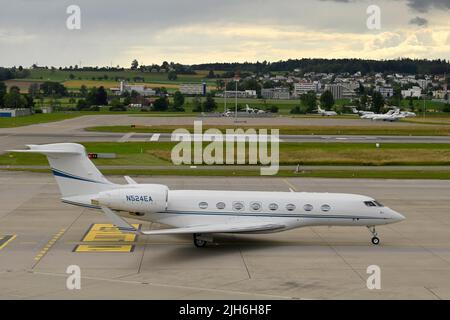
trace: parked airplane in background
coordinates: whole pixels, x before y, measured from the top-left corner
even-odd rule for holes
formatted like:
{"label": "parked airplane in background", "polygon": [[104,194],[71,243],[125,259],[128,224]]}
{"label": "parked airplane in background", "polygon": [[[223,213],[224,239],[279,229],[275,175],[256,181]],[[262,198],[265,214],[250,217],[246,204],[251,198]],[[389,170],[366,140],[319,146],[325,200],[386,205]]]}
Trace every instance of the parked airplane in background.
{"label": "parked airplane in background", "polygon": [[357,114],[361,116],[364,115],[370,115],[375,113],[371,111],[369,111],[357,110],[356,107],[353,107],[351,108],[354,114]]}
{"label": "parked airplane in background", "polygon": [[246,104],[246,110],[244,110],[248,113],[253,114],[262,114],[267,113],[263,110],[262,110],[255,108],[250,108],[248,104]]}
{"label": "parked airplane in background", "polygon": [[395,108],[390,110],[386,113],[384,114],[366,114],[362,116],[361,115],[361,119],[370,119],[376,121],[389,121],[391,122],[406,118],[407,117],[412,117],[416,116],[416,114],[412,112],[400,111],[400,109],[399,108]]}
{"label": "parked airplane in background", "polygon": [[[147,235],[192,234],[194,245],[203,248],[207,243],[213,241],[212,234],[219,233],[271,233],[309,226],[367,226],[372,234],[372,243],[376,245],[380,242],[374,226],[390,224],[404,220],[404,216],[385,206],[370,197],[360,195],[331,193],[235,191],[183,190],[170,190],[166,185],[152,184],[138,184],[129,177],[125,177],[128,184],[120,185],[108,181],[89,159],[82,145],[71,143],[41,145],[28,145],[29,150],[10,150],[14,152],[37,153],[46,155],[62,195],[62,202],[72,205],[102,210],[107,217],[121,230],[125,232]],[[144,231],[134,228],[124,217],[168,225],[174,228],[167,229]]]}
{"label": "parked airplane in background", "polygon": [[334,111],[327,111],[320,108],[320,107],[319,105],[317,110],[319,115],[320,113],[323,116],[337,116],[337,113]]}

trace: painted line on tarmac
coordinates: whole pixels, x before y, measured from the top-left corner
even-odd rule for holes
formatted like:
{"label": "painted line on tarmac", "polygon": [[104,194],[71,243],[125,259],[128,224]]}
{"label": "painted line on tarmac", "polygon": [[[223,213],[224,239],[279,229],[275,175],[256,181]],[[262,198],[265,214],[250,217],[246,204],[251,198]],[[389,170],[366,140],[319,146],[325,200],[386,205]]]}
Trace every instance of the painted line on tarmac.
{"label": "painted line on tarmac", "polygon": [[293,190],[294,192],[298,192],[296,187],[292,184],[286,179],[283,179],[283,181],[287,184],[289,188]]}
{"label": "painted line on tarmac", "polygon": [[14,235],[6,235],[1,237],[0,238],[0,250],[4,249],[4,248],[18,236]]}
{"label": "painted line on tarmac", "polygon": [[121,137],[118,141],[119,143],[123,143],[128,141],[135,133],[133,132],[129,132],[131,133],[128,133]]}
{"label": "painted line on tarmac", "polygon": [[155,133],[157,134],[153,134],[149,141],[159,141],[160,135],[159,133]]}
{"label": "painted line on tarmac", "polygon": [[61,229],[58,233],[53,236],[52,238],[44,247],[35,257],[34,259],[36,262],[36,263],[33,267],[43,258],[54,245],[64,233],[65,233],[66,229]]}

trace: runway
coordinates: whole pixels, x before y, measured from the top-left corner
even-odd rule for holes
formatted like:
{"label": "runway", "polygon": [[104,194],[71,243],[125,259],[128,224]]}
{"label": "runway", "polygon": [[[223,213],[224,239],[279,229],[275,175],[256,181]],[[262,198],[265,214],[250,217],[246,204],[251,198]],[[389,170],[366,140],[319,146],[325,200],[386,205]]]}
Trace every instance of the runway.
{"label": "runway", "polygon": [[[105,238],[100,232],[102,225],[109,222],[101,213],[60,203],[56,184],[52,176],[46,174],[15,172],[0,172],[0,298],[7,299],[215,299],[450,299],[450,219],[449,206],[450,182],[433,180],[387,180],[248,178],[154,177],[135,177],[138,182],[163,183],[174,189],[210,189],[287,191],[293,187],[298,191],[345,192],[370,195],[405,215],[407,219],[401,223],[376,228],[382,241],[379,247],[370,245],[370,234],[365,228],[327,227],[306,228],[268,235],[223,235],[216,238],[217,244],[201,250],[194,248],[188,236],[162,236],[132,239],[121,239],[114,235]],[[81,269],[81,290],[66,290],[66,270],[69,265],[78,265]],[[366,268],[371,265],[378,265],[381,269],[381,290],[368,290]],[[161,227],[155,224],[142,224],[142,229],[156,229]],[[116,182],[123,182],[123,177],[109,177]]]}
{"label": "runway", "polygon": [[[84,128],[96,126],[131,125],[159,126],[164,125],[177,125],[181,127],[191,125],[196,120],[203,120],[205,125],[235,125],[232,119],[226,118],[160,117],[153,117],[122,115],[98,115],[93,116],[85,116],[57,122],[32,125],[24,127],[0,129],[0,154],[10,149],[22,148],[25,144],[38,144],[64,142],[84,142],[91,141],[114,142],[166,142],[171,141],[171,134],[165,133],[121,133],[87,132]],[[328,143],[333,142],[354,143],[450,143],[450,137],[444,136],[385,136],[359,135],[280,135],[279,142],[305,142]],[[360,126],[391,127],[392,123],[374,122],[368,122],[358,119],[295,118],[280,117],[268,119],[250,119],[242,126],[285,125],[352,126]],[[398,123],[394,125],[411,126],[411,123]]]}

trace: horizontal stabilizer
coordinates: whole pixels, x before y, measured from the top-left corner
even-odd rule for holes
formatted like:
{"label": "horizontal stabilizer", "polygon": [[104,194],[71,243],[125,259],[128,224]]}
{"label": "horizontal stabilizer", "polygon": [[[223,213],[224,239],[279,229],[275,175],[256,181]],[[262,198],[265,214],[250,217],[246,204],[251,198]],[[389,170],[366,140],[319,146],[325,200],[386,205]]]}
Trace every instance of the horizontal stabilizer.
{"label": "horizontal stabilizer", "polygon": [[[38,153],[51,155],[52,154],[65,154],[70,155],[83,154],[84,149],[76,148],[72,148],[73,145],[65,144],[54,144],[52,145],[28,145],[26,146],[30,149],[20,150],[7,150],[8,152],[27,153]],[[69,147],[66,146],[69,145]]]}
{"label": "horizontal stabilizer", "polygon": [[137,232],[136,228],[135,228],[118,215],[112,210],[106,207],[102,206],[101,208],[104,213],[119,230],[125,232],[135,233]]}

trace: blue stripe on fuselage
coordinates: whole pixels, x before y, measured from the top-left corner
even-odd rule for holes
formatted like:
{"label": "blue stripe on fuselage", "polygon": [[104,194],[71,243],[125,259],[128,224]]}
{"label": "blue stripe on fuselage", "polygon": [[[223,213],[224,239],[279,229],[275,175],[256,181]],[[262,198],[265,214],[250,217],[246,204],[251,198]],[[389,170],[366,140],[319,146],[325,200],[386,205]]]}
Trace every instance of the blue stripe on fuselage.
{"label": "blue stripe on fuselage", "polygon": [[65,178],[78,180],[87,182],[103,184],[105,183],[88,179],[70,174],[53,168],[51,169],[54,175],[54,176],[61,177]]}

